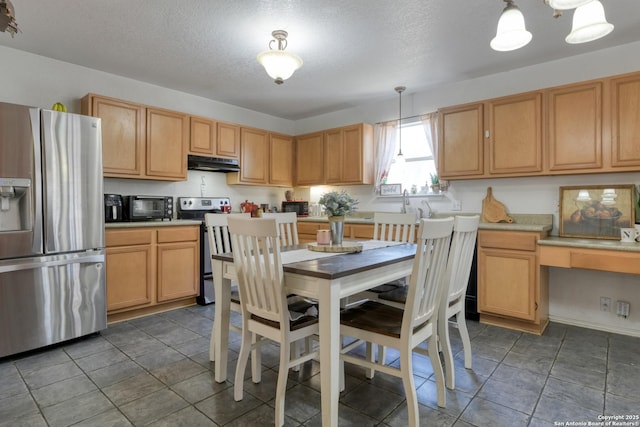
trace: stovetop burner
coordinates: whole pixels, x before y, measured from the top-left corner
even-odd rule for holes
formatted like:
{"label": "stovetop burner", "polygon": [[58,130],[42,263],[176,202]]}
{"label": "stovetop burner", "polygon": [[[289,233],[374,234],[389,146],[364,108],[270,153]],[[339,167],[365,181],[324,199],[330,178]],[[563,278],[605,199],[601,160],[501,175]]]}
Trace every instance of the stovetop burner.
{"label": "stovetop burner", "polygon": [[178,219],[195,219],[204,220],[205,214],[210,213],[222,213],[231,206],[229,197],[178,197],[178,206],[177,213]]}

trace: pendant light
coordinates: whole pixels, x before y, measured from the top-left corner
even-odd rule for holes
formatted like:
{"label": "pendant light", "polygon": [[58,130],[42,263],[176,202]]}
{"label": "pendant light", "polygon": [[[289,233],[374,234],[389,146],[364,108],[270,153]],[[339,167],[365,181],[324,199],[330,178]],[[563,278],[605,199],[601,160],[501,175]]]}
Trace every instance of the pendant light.
{"label": "pendant light", "polygon": [[577,8],[574,12],[572,30],[570,34],[565,39],[567,43],[574,44],[589,42],[604,37],[613,31],[614,25],[606,21],[604,9],[600,1],[594,0],[586,4]]}
{"label": "pendant light", "polygon": [[396,161],[404,161],[404,157],[402,151],[402,133],[401,129],[402,111],[402,100],[401,102],[402,92],[407,88],[403,86],[398,86],[393,89],[399,94],[399,111],[398,126],[399,146],[399,150],[396,156]]}
{"label": "pendant light", "polygon": [[497,51],[509,51],[518,49],[528,44],[532,38],[532,34],[526,30],[525,25],[524,17],[522,13],[512,0],[504,0],[507,4],[502,13],[499,19],[496,35],[490,42],[491,48]]}
{"label": "pendant light", "polygon": [[547,2],[549,6],[556,10],[565,10],[574,9],[584,5],[594,0],[548,0]]}
{"label": "pendant light", "polygon": [[[274,39],[269,42],[269,50],[261,52],[257,57],[258,62],[263,65],[268,75],[273,78],[275,83],[279,85],[292,76],[295,71],[302,66],[303,62],[301,58],[297,55],[289,52],[285,52],[287,45],[287,40],[288,33],[283,30],[276,30],[271,33]],[[277,41],[277,49],[273,49],[272,44]]]}

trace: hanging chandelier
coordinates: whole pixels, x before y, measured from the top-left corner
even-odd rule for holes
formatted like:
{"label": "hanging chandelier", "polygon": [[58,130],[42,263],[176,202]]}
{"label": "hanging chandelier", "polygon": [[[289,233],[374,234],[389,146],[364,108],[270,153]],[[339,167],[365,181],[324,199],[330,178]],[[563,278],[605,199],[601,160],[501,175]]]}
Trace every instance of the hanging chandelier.
{"label": "hanging chandelier", "polygon": [[[571,33],[564,39],[568,43],[573,44],[589,42],[603,37],[613,31],[614,26],[606,21],[604,9],[599,0],[543,0],[544,4],[554,9],[553,17],[557,18],[561,16],[563,10],[575,9],[573,19]],[[509,51],[518,49],[528,44],[532,38],[532,34],[526,30],[524,16],[513,0],[504,0],[507,4],[499,18],[496,35],[490,42],[491,48],[497,51]]]}
{"label": "hanging chandelier", "polygon": [[[269,50],[261,52],[257,57],[258,62],[263,65],[268,75],[274,79],[275,83],[279,85],[292,76],[295,71],[302,66],[303,62],[301,58],[297,55],[289,52],[285,52],[287,45],[287,40],[288,33],[283,30],[276,30],[271,33],[274,39],[269,42]],[[275,41],[277,44],[277,50],[272,47]]]}

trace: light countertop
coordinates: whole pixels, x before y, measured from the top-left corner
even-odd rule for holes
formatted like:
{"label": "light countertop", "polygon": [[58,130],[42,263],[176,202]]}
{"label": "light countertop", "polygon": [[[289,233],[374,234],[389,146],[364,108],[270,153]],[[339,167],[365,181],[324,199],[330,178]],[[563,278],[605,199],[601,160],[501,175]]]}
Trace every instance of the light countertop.
{"label": "light countertop", "polygon": [[[548,231],[552,229],[553,219],[553,214],[508,214],[514,219],[514,223],[487,223],[481,222],[478,229],[497,230],[520,231]],[[373,217],[373,212],[356,212],[355,215],[345,217],[345,223],[350,224],[374,224]],[[474,215],[478,213],[466,212],[436,212],[433,217],[436,218],[442,218],[450,216],[463,215]],[[299,217],[297,221],[304,222],[328,222],[327,216],[311,216],[309,217]]]}
{"label": "light countertop", "polygon": [[161,227],[180,226],[197,225],[201,225],[203,221],[197,220],[177,220],[176,219],[169,221],[167,220],[163,221],[159,220],[143,221],[125,222],[105,223],[105,229],[118,228],[129,228],[152,227]]}
{"label": "light countertop", "polygon": [[550,236],[537,241],[539,245],[548,246],[553,246],[570,247],[588,249],[600,249],[620,251],[631,252],[640,252],[640,243],[637,242],[633,243],[620,242],[619,240],[596,239],[576,238]]}

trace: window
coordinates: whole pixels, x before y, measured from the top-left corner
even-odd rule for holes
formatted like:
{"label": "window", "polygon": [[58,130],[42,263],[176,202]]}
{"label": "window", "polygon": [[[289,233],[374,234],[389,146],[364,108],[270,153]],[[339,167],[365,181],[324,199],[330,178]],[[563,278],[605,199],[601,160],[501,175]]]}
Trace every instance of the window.
{"label": "window", "polygon": [[[397,157],[393,160],[387,179],[387,183],[402,183],[402,190],[407,189],[411,194],[414,184],[417,193],[427,193],[431,183],[430,174],[436,174],[436,167],[434,161],[433,155],[429,147],[423,125],[419,122],[412,122],[401,126],[402,151],[405,162],[399,161]],[[395,152],[397,153],[400,147],[396,146]]]}

